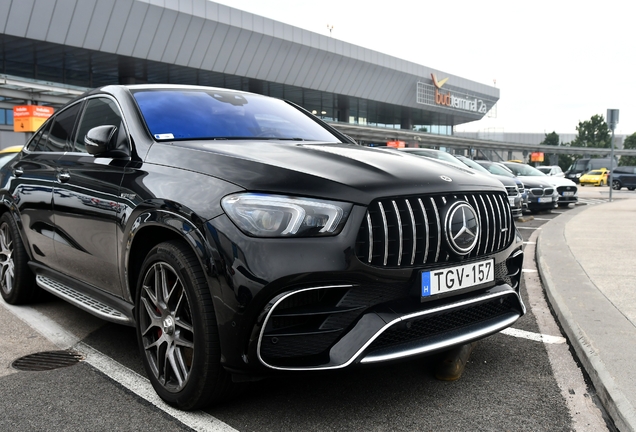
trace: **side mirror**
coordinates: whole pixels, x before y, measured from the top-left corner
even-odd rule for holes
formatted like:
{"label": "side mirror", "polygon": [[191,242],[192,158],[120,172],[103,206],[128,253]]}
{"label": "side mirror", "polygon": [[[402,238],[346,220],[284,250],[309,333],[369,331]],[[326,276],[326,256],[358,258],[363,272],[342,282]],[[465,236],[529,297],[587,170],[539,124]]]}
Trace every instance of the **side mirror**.
{"label": "side mirror", "polygon": [[84,139],[84,142],[87,152],[92,155],[100,155],[114,149],[116,144],[115,141],[116,137],[117,127],[112,125],[96,126],[89,130]]}

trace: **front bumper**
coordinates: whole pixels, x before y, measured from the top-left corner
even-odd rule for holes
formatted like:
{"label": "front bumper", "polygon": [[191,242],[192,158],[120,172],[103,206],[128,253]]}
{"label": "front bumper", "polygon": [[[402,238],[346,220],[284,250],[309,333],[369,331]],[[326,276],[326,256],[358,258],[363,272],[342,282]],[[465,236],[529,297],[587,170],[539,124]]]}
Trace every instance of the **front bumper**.
{"label": "front bumper", "polygon": [[[435,352],[487,336],[509,326],[526,312],[519,291],[523,255],[521,238],[510,218],[504,217],[505,202],[502,197],[497,205],[492,201],[496,216],[481,214],[485,235],[474,251],[477,255],[468,256],[462,261],[448,261],[443,250],[434,252],[440,241],[431,241],[430,263],[417,265],[405,259],[402,267],[386,259],[362,259],[368,248],[367,243],[360,243],[361,233],[367,233],[369,216],[363,207],[354,207],[348,224],[338,237],[297,239],[263,239],[247,238],[223,215],[209,225],[209,237],[219,254],[214,266],[218,271],[218,288],[211,282],[225,367],[235,374],[262,374],[277,370],[318,370],[343,368],[355,364],[376,362]],[[493,258],[495,281],[425,298],[421,298],[421,273],[479,261]],[[393,249],[392,244],[382,247],[375,245],[379,252]],[[505,223],[504,229],[494,229],[494,222]],[[418,248],[415,254],[416,262],[423,261]],[[405,240],[403,254],[411,250]],[[386,227],[393,226],[388,214]],[[402,234],[410,234],[412,229],[403,229]],[[375,239],[386,238],[376,233]],[[431,228],[432,236],[438,231]]]}
{"label": "front bumper", "polygon": [[272,299],[265,307],[254,329],[251,353],[257,357],[260,364],[271,370],[319,370],[338,369],[358,364],[374,363],[425,354],[429,354],[488,336],[508,327],[526,312],[519,292],[523,253],[519,242],[515,241],[508,249],[495,257],[495,281],[491,286],[454,292],[421,301],[419,271],[414,271],[408,281],[385,281],[379,284],[368,281],[359,284],[320,286],[285,292]]}
{"label": "front bumper", "polygon": [[[288,317],[279,305],[290,297],[281,298],[273,304],[262,327],[258,341],[257,354],[261,363],[270,369],[279,370],[317,370],[338,369],[357,364],[376,363],[435,352],[485,337],[508,327],[525,313],[525,307],[518,292],[509,285],[501,284],[485,290],[429,304],[419,304],[417,299],[405,299],[379,304],[364,310],[348,328],[335,327],[308,329],[303,333],[277,332],[271,324],[280,318]],[[322,323],[339,321],[335,311],[317,310],[313,314],[327,314]]]}

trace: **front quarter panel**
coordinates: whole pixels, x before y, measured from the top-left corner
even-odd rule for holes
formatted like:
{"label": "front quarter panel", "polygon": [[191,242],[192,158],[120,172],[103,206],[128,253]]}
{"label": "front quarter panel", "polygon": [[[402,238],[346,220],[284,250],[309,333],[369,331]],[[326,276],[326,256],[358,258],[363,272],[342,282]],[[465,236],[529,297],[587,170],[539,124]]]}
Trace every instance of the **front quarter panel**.
{"label": "front quarter panel", "polygon": [[[171,233],[187,240],[197,253],[204,267],[207,267],[207,249],[200,244],[204,241],[201,235],[195,233],[202,229],[204,222],[221,214],[220,200],[223,196],[240,190],[236,186],[218,179],[184,170],[150,164],[131,164],[126,170],[122,181],[121,190],[122,206],[118,233],[119,237],[121,268],[127,269],[122,276],[122,286],[127,287],[124,294],[130,301],[134,301],[134,286],[136,282],[136,275],[130,273],[130,260],[134,259],[143,261],[143,257],[135,257],[131,255],[137,240],[147,228],[164,228],[169,240]],[[145,241],[160,243],[163,238],[153,238]]]}

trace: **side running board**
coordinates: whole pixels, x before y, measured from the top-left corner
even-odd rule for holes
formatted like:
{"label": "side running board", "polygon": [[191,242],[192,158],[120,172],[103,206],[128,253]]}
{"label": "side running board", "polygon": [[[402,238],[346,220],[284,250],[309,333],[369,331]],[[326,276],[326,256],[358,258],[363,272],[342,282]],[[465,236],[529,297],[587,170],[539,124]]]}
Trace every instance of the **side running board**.
{"label": "side running board", "polygon": [[133,321],[125,314],[118,310],[96,299],[74,289],[58,281],[43,275],[36,275],[36,284],[43,289],[98,317],[108,321],[126,325],[134,325]]}

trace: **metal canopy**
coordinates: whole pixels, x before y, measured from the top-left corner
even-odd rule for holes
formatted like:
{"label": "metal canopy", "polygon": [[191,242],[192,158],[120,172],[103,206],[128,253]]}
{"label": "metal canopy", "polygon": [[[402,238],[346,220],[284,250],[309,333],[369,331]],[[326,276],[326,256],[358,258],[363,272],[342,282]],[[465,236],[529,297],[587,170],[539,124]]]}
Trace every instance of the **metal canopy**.
{"label": "metal canopy", "polygon": [[[525,144],[499,141],[483,140],[442,135],[398,129],[391,129],[334,122],[328,122],[334,127],[356,140],[382,144],[388,141],[403,141],[411,143],[415,142],[422,146],[429,147],[445,147],[459,149],[466,149],[470,148],[484,150],[541,152],[548,154],[606,155],[610,152],[609,148],[555,146],[532,144]],[[636,156],[636,149],[615,150],[616,155]]]}
{"label": "metal canopy", "polygon": [[10,109],[16,105],[36,104],[56,107],[60,107],[75,97],[80,95],[90,89],[87,88],[74,86],[24,78],[0,74],[0,108]]}
{"label": "metal canopy", "polygon": [[[342,132],[359,141],[373,142],[379,144],[397,140],[404,141],[430,147],[447,147],[452,148],[509,151],[539,151],[549,154],[606,155],[610,149],[582,147],[552,146],[505,142],[464,138],[398,129],[393,129],[334,122],[328,122]],[[0,108],[11,109],[16,105],[36,104],[50,106],[57,108],[62,106],[72,99],[86,92],[89,88],[23,78],[0,74]],[[615,155],[623,155],[636,156],[636,150],[622,150],[615,150]]]}

